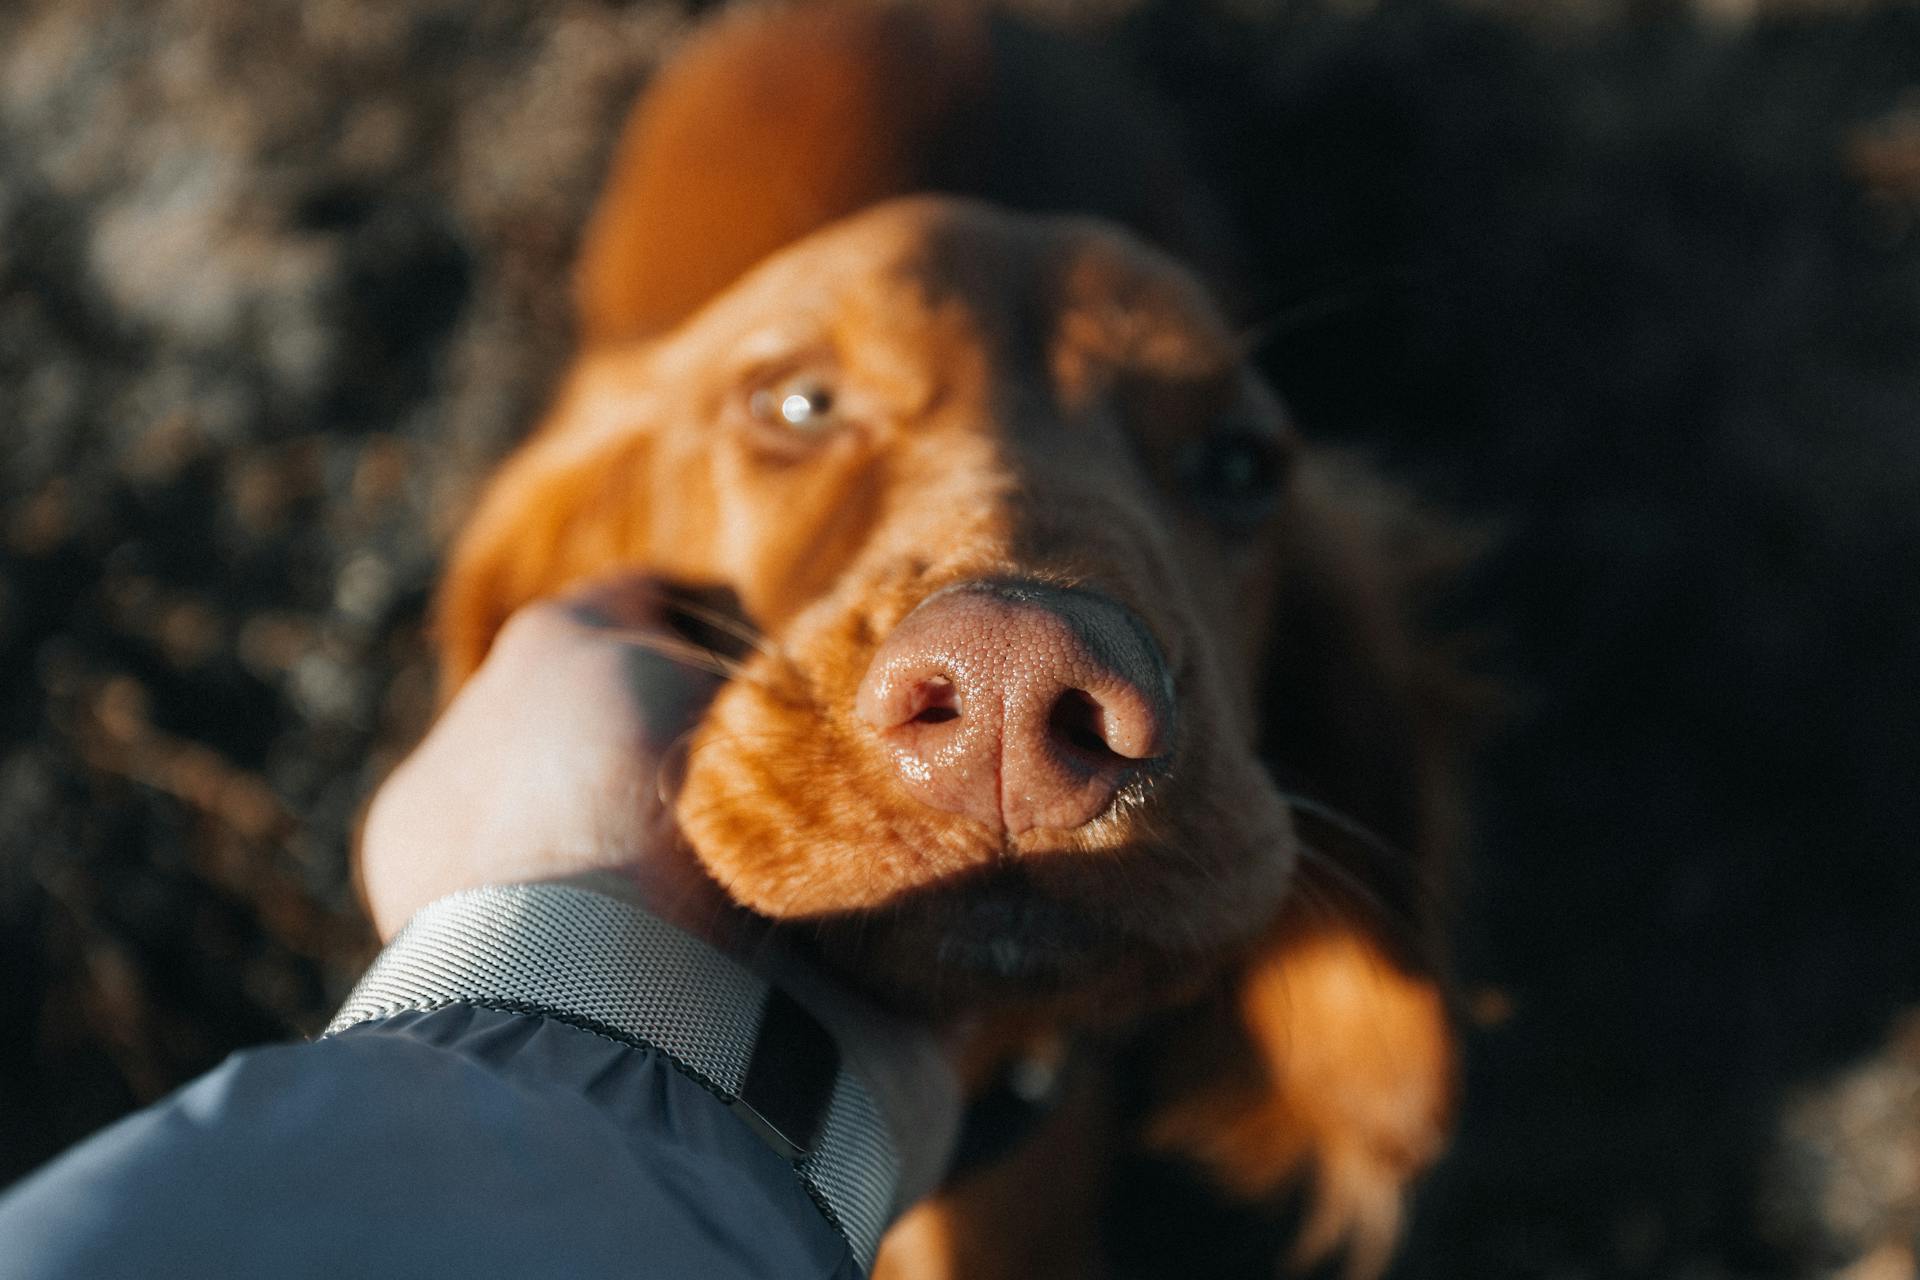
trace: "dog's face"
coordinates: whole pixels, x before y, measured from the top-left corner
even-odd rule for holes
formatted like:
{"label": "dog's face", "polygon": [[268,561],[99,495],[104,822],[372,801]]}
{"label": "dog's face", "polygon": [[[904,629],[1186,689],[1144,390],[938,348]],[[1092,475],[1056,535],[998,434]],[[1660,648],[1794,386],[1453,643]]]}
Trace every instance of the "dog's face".
{"label": "dog's face", "polygon": [[577,369],[547,429],[504,476],[456,565],[443,624],[473,663],[506,610],[582,576],[638,565],[676,582],[729,589],[768,643],[722,691],[690,745],[676,811],[696,852],[735,900],[774,919],[808,922],[828,952],[888,993],[914,1003],[1154,990],[1196,973],[1273,919],[1296,856],[1288,810],[1258,759],[1275,591],[1291,554],[1315,536],[1297,499],[1299,450],[1282,413],[1197,285],[1177,266],[1115,230],[927,197],[884,204],[777,254],[664,340],[591,354]]}

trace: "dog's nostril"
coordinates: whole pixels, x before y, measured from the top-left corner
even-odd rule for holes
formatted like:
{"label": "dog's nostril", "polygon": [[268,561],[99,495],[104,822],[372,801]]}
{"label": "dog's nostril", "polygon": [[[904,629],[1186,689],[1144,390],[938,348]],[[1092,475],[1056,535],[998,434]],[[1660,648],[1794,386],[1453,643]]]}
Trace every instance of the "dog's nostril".
{"label": "dog's nostril", "polygon": [[877,734],[907,792],[935,810],[958,814],[1014,837],[1039,829],[1073,830],[1105,812],[1121,788],[1169,751],[1173,701],[1163,659],[1137,619],[1112,601],[1081,591],[991,582],[955,585],[923,600],[878,647],[856,692],[856,712]]}
{"label": "dog's nostril", "polygon": [[1048,722],[1049,734],[1055,742],[1069,746],[1081,754],[1103,758],[1118,757],[1107,740],[1104,709],[1091,695],[1082,690],[1069,689],[1058,698],[1051,709]]}
{"label": "dog's nostril", "polygon": [[944,677],[935,677],[922,683],[916,688],[914,701],[917,709],[910,722],[924,724],[941,724],[957,719],[961,715],[958,693],[951,679]]}

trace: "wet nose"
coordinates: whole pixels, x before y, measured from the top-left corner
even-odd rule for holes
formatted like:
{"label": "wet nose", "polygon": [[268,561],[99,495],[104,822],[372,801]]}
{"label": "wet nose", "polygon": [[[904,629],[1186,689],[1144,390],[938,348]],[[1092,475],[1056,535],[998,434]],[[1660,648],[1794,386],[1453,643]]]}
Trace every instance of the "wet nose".
{"label": "wet nose", "polygon": [[970,583],[935,593],[909,614],[879,647],[857,691],[856,712],[887,747],[906,791],[934,809],[964,815],[1013,836],[1038,828],[1073,829],[1105,811],[1120,787],[1170,748],[1174,703],[1166,664],[1141,623],[1122,606],[1089,592],[1015,583]]}

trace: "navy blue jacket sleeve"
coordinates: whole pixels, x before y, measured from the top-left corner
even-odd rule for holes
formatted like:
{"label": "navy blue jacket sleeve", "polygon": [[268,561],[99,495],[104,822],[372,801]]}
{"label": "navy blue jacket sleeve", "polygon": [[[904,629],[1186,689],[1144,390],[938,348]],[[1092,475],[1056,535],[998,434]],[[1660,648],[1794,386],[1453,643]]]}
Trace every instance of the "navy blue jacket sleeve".
{"label": "navy blue jacket sleeve", "polygon": [[364,1021],[320,1041],[245,1051],[175,1094],[83,1143],[0,1198],[0,1280],[192,1276],[542,1276],[857,1277],[862,1271],[846,1240],[785,1160],[704,1083],[666,1054],[546,1014],[456,1002]]}

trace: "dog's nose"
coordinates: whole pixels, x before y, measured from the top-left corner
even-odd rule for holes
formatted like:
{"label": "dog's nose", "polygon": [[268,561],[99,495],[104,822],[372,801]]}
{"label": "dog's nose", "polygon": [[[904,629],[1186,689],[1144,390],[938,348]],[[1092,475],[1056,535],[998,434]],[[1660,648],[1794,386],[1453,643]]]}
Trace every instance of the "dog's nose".
{"label": "dog's nose", "polygon": [[1166,664],[1141,623],[1122,606],[1090,593],[1015,583],[971,583],[936,593],[911,612],[879,647],[857,692],[856,711],[888,747],[906,790],[931,807],[971,817],[1014,836],[1036,828],[1072,829],[1099,815],[1127,781],[1170,748],[1174,702]]}

